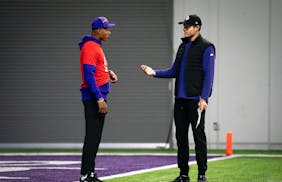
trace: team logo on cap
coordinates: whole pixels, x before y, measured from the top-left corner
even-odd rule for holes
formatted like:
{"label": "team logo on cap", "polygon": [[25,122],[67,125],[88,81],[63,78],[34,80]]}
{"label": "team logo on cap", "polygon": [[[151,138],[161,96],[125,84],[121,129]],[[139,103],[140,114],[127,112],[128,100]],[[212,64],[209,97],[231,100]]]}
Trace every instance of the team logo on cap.
{"label": "team logo on cap", "polygon": [[108,21],[108,19],[104,17],[102,21],[102,23],[107,23]]}
{"label": "team logo on cap", "polygon": [[188,21],[190,17],[188,15],[185,20]]}

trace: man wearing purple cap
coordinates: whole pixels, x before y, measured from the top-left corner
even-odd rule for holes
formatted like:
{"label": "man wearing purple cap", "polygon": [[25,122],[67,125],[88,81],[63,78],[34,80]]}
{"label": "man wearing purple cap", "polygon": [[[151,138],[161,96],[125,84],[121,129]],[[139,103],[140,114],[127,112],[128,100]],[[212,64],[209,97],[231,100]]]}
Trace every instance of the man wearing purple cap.
{"label": "man wearing purple cap", "polygon": [[114,83],[118,80],[117,76],[113,71],[108,69],[108,63],[102,48],[102,41],[106,41],[111,34],[110,29],[116,25],[109,23],[107,18],[103,17],[98,17],[93,20],[91,27],[92,31],[90,36],[85,36],[79,44],[80,50],[80,68],[82,80],[80,91],[82,95],[82,100],[84,107],[84,112],[86,124],[85,129],[86,133],[85,134],[84,143],[82,152],[81,173],[80,182],[101,182],[95,173],[95,160],[101,139],[105,116],[108,112],[107,99],[107,95],[110,90],[110,82]]}
{"label": "man wearing purple cap", "polygon": [[214,75],[215,48],[213,44],[208,41],[201,36],[200,32],[202,24],[201,19],[196,15],[190,15],[183,21],[178,24],[183,24],[184,38],[182,38],[182,42],[179,47],[175,60],[171,68],[163,70],[154,70],[150,67],[146,65],[141,65],[141,68],[145,74],[160,78],[175,78],[175,93],[174,116],[176,131],[176,135],[178,150],[178,166],[180,170],[180,175],[172,182],[191,182],[188,175],[189,171],[188,160],[189,162],[189,146],[188,137],[189,125],[191,125],[194,137],[197,165],[198,163],[198,182],[207,182],[205,175],[207,168],[207,147],[205,129],[205,111],[207,107],[208,99],[210,97],[213,83]]}

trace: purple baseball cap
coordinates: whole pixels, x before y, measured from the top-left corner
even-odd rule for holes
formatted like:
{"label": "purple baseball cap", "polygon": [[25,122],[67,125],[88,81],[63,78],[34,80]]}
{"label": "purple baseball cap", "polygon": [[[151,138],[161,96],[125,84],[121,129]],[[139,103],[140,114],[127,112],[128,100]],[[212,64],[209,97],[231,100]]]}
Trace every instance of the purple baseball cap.
{"label": "purple baseball cap", "polygon": [[95,18],[92,22],[92,30],[106,28],[111,28],[115,26],[115,24],[111,23],[109,23],[108,19],[105,17],[99,17]]}

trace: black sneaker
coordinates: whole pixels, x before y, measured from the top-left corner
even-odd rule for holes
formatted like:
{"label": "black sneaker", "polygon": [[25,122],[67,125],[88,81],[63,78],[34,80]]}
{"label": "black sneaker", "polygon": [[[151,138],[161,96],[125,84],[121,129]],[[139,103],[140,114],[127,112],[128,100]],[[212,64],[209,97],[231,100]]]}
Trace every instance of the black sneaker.
{"label": "black sneaker", "polygon": [[81,179],[80,177],[80,182],[104,182],[102,181],[99,179],[98,179],[96,174],[92,172],[93,173],[91,173],[88,175],[87,176],[85,179]]}
{"label": "black sneaker", "polygon": [[199,175],[198,178],[198,182],[208,182],[205,176],[206,175]]}
{"label": "black sneaker", "polygon": [[173,182],[190,182],[190,181],[189,177],[184,175],[181,175],[179,176],[172,181]]}

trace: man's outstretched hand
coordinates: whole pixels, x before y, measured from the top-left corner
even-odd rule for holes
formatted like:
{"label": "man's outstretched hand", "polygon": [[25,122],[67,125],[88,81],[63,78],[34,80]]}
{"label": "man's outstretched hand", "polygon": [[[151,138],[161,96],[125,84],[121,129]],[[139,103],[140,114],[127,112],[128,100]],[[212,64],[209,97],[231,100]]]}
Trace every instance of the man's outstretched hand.
{"label": "man's outstretched hand", "polygon": [[141,70],[147,75],[151,76],[155,76],[156,74],[156,72],[150,67],[146,65],[140,65]]}

